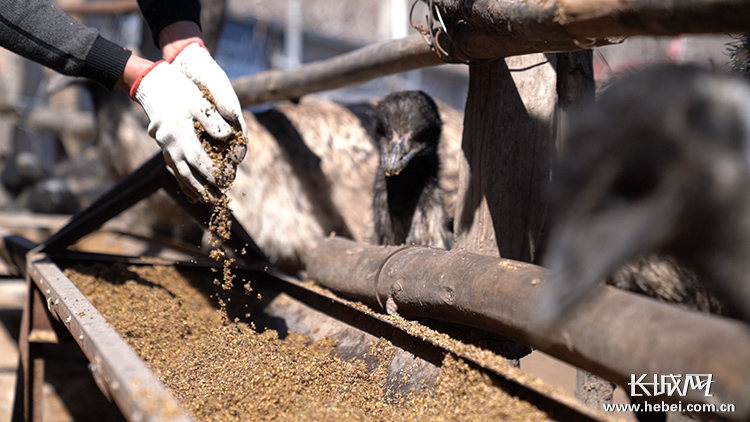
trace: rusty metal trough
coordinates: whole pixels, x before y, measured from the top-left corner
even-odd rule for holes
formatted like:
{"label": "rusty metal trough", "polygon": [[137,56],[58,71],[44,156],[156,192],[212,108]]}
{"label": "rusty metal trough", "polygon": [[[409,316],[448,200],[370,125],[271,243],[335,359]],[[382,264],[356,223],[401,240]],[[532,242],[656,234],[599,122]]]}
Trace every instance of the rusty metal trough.
{"label": "rusty metal trough", "polygon": [[[63,253],[53,256],[33,250],[27,257],[27,276],[30,292],[28,304],[24,312],[21,343],[23,376],[16,405],[25,408],[25,420],[42,420],[42,391],[45,361],[43,344],[73,339],[90,361],[89,367],[99,387],[106,397],[114,401],[128,421],[187,421],[191,419],[147,366],[69,279],[63,273],[61,268],[74,263],[116,261],[139,265],[181,265],[199,267],[197,263],[145,262],[134,258],[81,253]],[[254,288],[286,297],[252,312],[264,312],[268,317],[284,319],[288,329],[315,337],[324,334],[339,340],[341,347],[335,352],[345,357],[362,355],[377,338],[386,338],[397,348],[396,352],[409,357],[407,366],[393,367],[394,379],[401,379],[407,370],[412,376],[409,383],[396,388],[408,388],[419,384],[424,379],[436,376],[443,356],[452,353],[475,365],[509,393],[530,402],[551,415],[554,420],[585,421],[604,420],[602,415],[558,391],[542,387],[516,372],[486,365],[463,352],[410,333],[375,313],[366,313],[351,303],[311,289],[295,279],[266,273],[260,269],[240,267],[237,274],[252,274]]]}
{"label": "rusty metal trough", "polygon": [[[735,412],[720,415],[731,420],[747,420],[750,413],[750,365],[750,329],[742,323],[681,310],[613,289],[603,288],[585,309],[553,331],[545,331],[534,325],[533,312],[537,288],[544,283],[548,271],[538,266],[457,251],[445,251],[422,247],[377,247],[334,238],[323,241],[310,255],[307,264],[309,277],[347,299],[363,302],[374,309],[411,318],[427,318],[457,324],[463,332],[475,327],[534,347],[625,386],[631,374],[666,373],[682,374],[693,373],[712,374],[715,382],[711,398],[696,394],[681,398],[686,403],[735,404]],[[42,345],[67,339],[75,341],[89,360],[91,371],[103,394],[115,402],[127,420],[191,420],[144,363],[60,269],[75,262],[124,262],[141,265],[179,265],[205,269],[211,264],[143,261],[137,258],[67,251],[62,245],[71,244],[149,193],[126,192],[116,185],[111,194],[77,216],[46,243],[29,250],[35,245],[17,238],[5,238],[4,255],[10,263],[20,264],[19,257],[26,256],[25,271],[29,287],[28,302],[24,311],[21,339],[22,370],[16,404],[17,415],[24,414],[26,420],[40,420],[45,359]],[[363,353],[371,341],[386,337],[398,350],[420,363],[408,370],[414,375],[412,386],[425,377],[434,376],[444,354],[452,353],[475,365],[511,393],[546,411],[556,420],[599,420],[607,417],[552,389],[544,389],[518,373],[486,364],[466,352],[412,333],[390,320],[387,315],[364,310],[356,304],[310,287],[268,266],[262,258],[252,254],[235,270],[252,277],[255,288],[268,291],[268,297],[284,295],[292,301],[272,302],[256,311],[284,320],[289,329],[312,336],[328,335],[341,341],[338,353],[350,357]],[[160,180],[160,187],[176,192],[170,178],[163,177],[158,157],[146,165],[154,170],[148,178]],[[233,225],[233,242],[249,240],[239,224]],[[321,324],[333,328],[319,331]]]}
{"label": "rusty metal trough", "polygon": [[109,398],[115,401],[125,418],[131,421],[155,420],[168,421],[187,421],[192,420],[182,412],[178,403],[155,377],[148,367],[68,278],[64,276],[60,268],[45,254],[29,253],[27,262],[29,291],[28,302],[24,310],[20,342],[22,371],[19,375],[20,386],[17,391],[22,394],[16,397],[16,416],[20,413],[19,407],[23,405],[25,420],[43,420],[42,411],[45,360],[43,350],[44,343],[56,343],[68,333],[58,335],[63,326],[74,339],[90,362],[89,368],[102,392]]}
{"label": "rusty metal trough", "polygon": [[[137,265],[169,265],[186,266],[199,271],[221,266],[217,264],[145,260],[138,258],[69,251],[65,248],[99,227],[110,218],[162,187],[179,198],[177,185],[171,177],[165,177],[166,169],[159,153],[132,177],[121,182],[88,209],[73,217],[69,224],[43,244],[37,246],[15,235],[4,239],[3,256],[26,275],[29,293],[23,316],[20,339],[21,358],[14,415],[16,420],[40,421],[43,416],[42,411],[45,364],[44,344],[74,341],[89,361],[89,368],[103,394],[116,404],[124,417],[130,421],[186,421],[192,419],[140,358],[63,272],[63,268],[76,263],[121,262]],[[421,384],[422,380],[436,377],[445,354],[458,356],[473,365],[510,394],[527,401],[549,414],[553,420],[584,421],[604,420],[605,416],[561,392],[511,368],[489,364],[463,350],[409,331],[390,320],[385,315],[367,311],[353,303],[305,285],[299,280],[278,272],[260,256],[251,253],[241,258],[245,261],[233,270],[238,276],[253,279],[253,289],[265,292],[262,296],[284,298],[270,301],[252,313],[261,313],[271,319],[282,319],[289,330],[309,335],[313,339],[328,336],[340,341],[334,352],[344,357],[362,356],[372,342],[384,337],[394,345],[394,353],[408,357],[391,366],[392,388],[407,389]],[[233,224],[230,244],[252,242],[239,224]],[[204,215],[202,206],[179,201],[181,205],[189,208],[200,222]],[[149,187],[139,190],[135,184]]]}

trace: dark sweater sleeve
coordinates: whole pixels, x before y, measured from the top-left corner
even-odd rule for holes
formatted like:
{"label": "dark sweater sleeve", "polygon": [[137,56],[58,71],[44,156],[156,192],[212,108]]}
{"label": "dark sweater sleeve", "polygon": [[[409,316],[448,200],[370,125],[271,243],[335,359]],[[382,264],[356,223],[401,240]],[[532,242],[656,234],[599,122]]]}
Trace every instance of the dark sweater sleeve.
{"label": "dark sweater sleeve", "polygon": [[158,37],[162,29],[169,25],[178,21],[190,21],[194,22],[200,26],[200,17],[201,7],[200,0],[138,0],[138,4],[145,19],[151,31],[155,45],[160,48]]}
{"label": "dark sweater sleeve", "polygon": [[20,55],[66,75],[86,77],[100,83],[108,89],[112,89],[121,75],[131,52],[101,37],[97,31],[82,24],[55,7],[47,0],[0,0],[0,45]]}

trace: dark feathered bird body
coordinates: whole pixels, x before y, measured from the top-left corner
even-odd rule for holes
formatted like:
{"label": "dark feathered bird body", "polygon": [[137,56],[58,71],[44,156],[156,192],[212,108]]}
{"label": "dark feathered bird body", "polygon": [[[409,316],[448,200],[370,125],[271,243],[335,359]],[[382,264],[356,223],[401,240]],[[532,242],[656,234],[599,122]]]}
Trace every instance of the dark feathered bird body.
{"label": "dark feathered bird body", "polygon": [[744,77],[750,80],[750,34],[744,34],[739,36],[738,40],[730,46],[730,66],[735,73]]}
{"label": "dark feathered bird body", "polygon": [[387,176],[380,171],[376,174],[373,203],[373,213],[377,244],[388,245],[413,244],[426,245],[447,248],[449,243],[445,227],[446,221],[439,189],[437,174],[439,166],[437,160],[425,157],[412,161],[410,166],[396,176]]}
{"label": "dark feathered bird body", "polygon": [[385,245],[413,244],[449,248],[451,235],[449,229],[439,180],[440,164],[438,149],[442,128],[442,123],[437,107],[432,99],[421,91],[407,91],[389,95],[379,102],[376,108],[380,123],[377,131],[380,156],[373,192],[374,243]]}
{"label": "dark feathered bird body", "polygon": [[702,312],[718,314],[722,312],[723,308],[722,304],[710,287],[700,280],[694,272],[678,262],[673,257],[653,254],[637,257],[616,269],[612,275],[606,279],[606,283],[620,289],[647,296],[662,302],[669,303],[685,309]]}

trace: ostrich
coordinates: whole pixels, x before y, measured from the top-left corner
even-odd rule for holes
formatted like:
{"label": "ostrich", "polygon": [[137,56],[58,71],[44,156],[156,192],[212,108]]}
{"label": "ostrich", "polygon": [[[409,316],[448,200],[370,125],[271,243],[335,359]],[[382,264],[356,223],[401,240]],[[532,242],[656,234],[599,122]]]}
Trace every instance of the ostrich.
{"label": "ostrich", "polygon": [[[305,96],[299,103],[279,102],[267,111],[244,114],[251,140],[248,146],[247,158],[238,166],[237,178],[228,193],[235,216],[273,263],[285,271],[294,273],[304,269],[306,252],[331,233],[346,236],[360,242],[371,241],[374,224],[372,201],[378,162],[377,141],[381,119],[375,103],[342,104]],[[445,165],[440,170],[441,195],[447,207],[455,203],[458,169],[462,119],[458,112],[442,104],[437,108],[447,125],[439,136],[439,153]]]}
{"label": "ostrich", "polygon": [[435,102],[422,91],[404,91],[385,96],[376,106],[379,123],[377,140],[380,157],[373,190],[374,243],[385,245],[416,244],[433,246],[448,249],[451,243],[438,179],[440,164],[438,145],[442,128],[442,122]]}
{"label": "ostrich", "polygon": [[371,121],[361,122],[371,116],[359,116],[341,104],[313,99],[304,99],[300,103],[282,102],[263,112],[245,114],[250,140],[246,159],[237,167],[237,177],[228,193],[235,216],[273,263],[286,272],[293,273],[303,270],[306,252],[331,233],[349,237],[359,241],[366,239],[370,222],[369,201],[376,162],[375,149],[367,128],[375,125]]}
{"label": "ostrich", "polygon": [[[332,232],[359,241],[369,241],[373,230],[372,193],[378,161],[375,136],[378,118],[373,103],[347,105],[323,100],[310,96],[296,103],[283,101],[264,111],[244,112],[250,140],[246,158],[237,168],[237,176],[228,194],[234,215],[274,265],[291,274],[303,270],[305,253]],[[106,97],[107,93],[95,91],[94,96],[98,119],[102,153],[115,179],[133,171],[144,161],[158,152],[158,147],[147,135],[141,109],[134,108],[127,97]],[[439,151],[444,165],[440,170],[441,190],[446,207],[454,207],[457,188],[460,143],[463,119],[461,113],[440,103],[439,110],[445,124],[440,138]],[[200,242],[201,229],[186,216],[177,218],[182,212],[165,196],[150,198],[143,215],[154,219],[159,232],[172,232],[186,240]]]}
{"label": "ostrich", "polygon": [[572,118],[569,133],[570,149],[557,174],[556,221],[545,262],[552,276],[542,297],[540,312],[544,321],[550,323],[578,304],[597,283],[627,261],[651,254],[671,257],[676,268],[683,268],[704,282],[668,285],[670,278],[660,286],[676,295],[673,301],[713,306],[713,293],[719,298],[727,315],[750,321],[750,285],[747,281],[750,247],[749,141],[750,137],[750,86],[743,80],[691,66],[659,65],[625,77],[608,88],[595,106]]}
{"label": "ostrich", "polygon": [[[581,301],[599,281],[605,279],[608,284],[695,311],[726,314],[747,320],[750,289],[744,278],[750,220],[746,217],[750,200],[746,190],[750,175],[748,171],[748,140],[750,136],[750,88],[743,80],[689,66],[659,65],[625,77],[611,86],[601,95],[598,103],[572,116],[568,137],[570,146],[556,173],[554,206],[556,215],[545,264],[552,274],[539,309],[542,321],[551,324]],[[589,374],[579,372],[577,381],[585,402],[596,405],[611,399],[612,385]],[[665,419],[667,414],[637,415],[642,418]]]}

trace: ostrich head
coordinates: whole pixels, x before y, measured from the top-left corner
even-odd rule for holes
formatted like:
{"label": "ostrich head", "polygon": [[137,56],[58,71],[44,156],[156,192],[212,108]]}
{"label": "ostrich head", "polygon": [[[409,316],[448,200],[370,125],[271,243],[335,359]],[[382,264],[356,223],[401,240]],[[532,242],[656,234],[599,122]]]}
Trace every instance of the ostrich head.
{"label": "ostrich head", "polygon": [[715,254],[732,247],[747,220],[740,215],[746,210],[750,129],[750,89],[745,81],[687,66],[660,65],[626,76],[606,89],[600,96],[599,101],[571,117],[564,156],[554,174],[552,206],[555,214],[548,251],[543,264],[550,269],[550,278],[542,293],[539,314],[544,323],[552,323],[576,305],[617,267],[642,254],[655,252],[669,254],[682,262],[694,264],[696,273],[705,276],[707,267],[716,266]]}
{"label": "ostrich head", "polygon": [[436,104],[428,95],[421,91],[405,91],[391,94],[382,99],[377,105],[377,110],[381,118],[379,146],[381,154],[381,164],[386,176],[395,176],[405,169],[414,157],[429,154],[437,154],[438,143],[442,128],[442,122]]}

